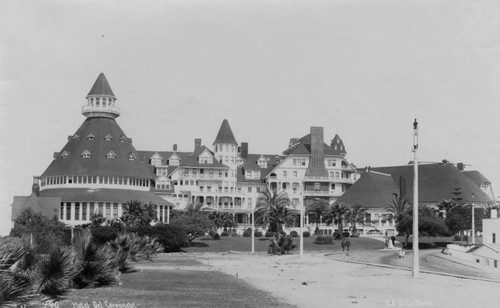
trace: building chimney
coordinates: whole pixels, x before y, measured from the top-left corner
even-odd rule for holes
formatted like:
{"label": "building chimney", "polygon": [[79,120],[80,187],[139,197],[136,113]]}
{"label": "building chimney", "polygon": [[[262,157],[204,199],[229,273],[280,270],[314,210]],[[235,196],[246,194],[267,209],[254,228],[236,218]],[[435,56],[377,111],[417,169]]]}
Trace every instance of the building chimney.
{"label": "building chimney", "polygon": [[32,192],[35,193],[38,197],[40,193],[40,176],[33,176],[33,179]]}
{"label": "building chimney", "polygon": [[241,145],[241,149],[240,153],[243,158],[246,159],[248,156],[248,142],[242,142]]}
{"label": "building chimney", "polygon": [[194,141],[195,148],[194,151],[198,150],[201,146],[202,142],[202,139],[198,138],[195,138]]}
{"label": "building chimney", "polygon": [[325,167],[324,156],[323,127],[311,127],[311,131],[310,135],[311,139],[311,156],[309,166],[306,172],[306,176],[327,177],[328,173]]}
{"label": "building chimney", "polygon": [[491,217],[492,219],[496,219],[497,217],[497,209],[493,209],[492,207],[491,212]]}
{"label": "building chimney", "polygon": [[462,162],[458,163],[457,164],[457,168],[461,171],[465,170],[464,169],[464,163],[460,163]]}
{"label": "building chimney", "polygon": [[173,150],[174,152],[177,151],[177,144],[173,144]]}

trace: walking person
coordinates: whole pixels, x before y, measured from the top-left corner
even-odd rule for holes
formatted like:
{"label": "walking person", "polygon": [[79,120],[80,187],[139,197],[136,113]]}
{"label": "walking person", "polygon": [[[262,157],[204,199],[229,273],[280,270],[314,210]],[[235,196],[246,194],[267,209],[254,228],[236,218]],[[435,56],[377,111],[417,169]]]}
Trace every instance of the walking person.
{"label": "walking person", "polygon": [[345,251],[347,244],[346,240],[342,235],[342,242],[341,244],[343,252],[345,252]]}
{"label": "walking person", "polygon": [[346,246],[347,252],[349,252],[350,246],[351,244],[349,238],[347,238],[346,241]]}

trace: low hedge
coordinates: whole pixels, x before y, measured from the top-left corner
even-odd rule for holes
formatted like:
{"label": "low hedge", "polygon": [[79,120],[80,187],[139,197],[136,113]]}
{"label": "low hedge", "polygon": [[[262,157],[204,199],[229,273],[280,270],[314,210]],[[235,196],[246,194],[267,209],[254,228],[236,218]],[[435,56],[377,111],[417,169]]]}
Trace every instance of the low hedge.
{"label": "low hedge", "polygon": [[331,236],[324,236],[321,235],[317,236],[314,242],[314,244],[321,245],[333,245],[334,243],[333,237]]}

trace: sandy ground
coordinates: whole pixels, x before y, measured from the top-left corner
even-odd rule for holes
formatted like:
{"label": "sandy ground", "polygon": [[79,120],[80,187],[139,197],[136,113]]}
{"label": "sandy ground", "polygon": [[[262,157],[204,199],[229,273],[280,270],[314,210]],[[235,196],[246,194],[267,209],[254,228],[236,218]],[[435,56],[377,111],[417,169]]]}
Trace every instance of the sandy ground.
{"label": "sandy ground", "polygon": [[[211,267],[244,280],[256,287],[270,292],[283,301],[302,307],[475,307],[498,307],[500,303],[500,284],[496,283],[421,273],[418,278],[412,277],[411,271],[391,268],[384,268],[360,264],[348,263],[333,259],[323,253],[307,253],[302,259],[297,255],[272,256],[265,254],[248,254],[229,253],[225,254],[205,254],[190,256]],[[374,260],[380,256],[376,253]]]}

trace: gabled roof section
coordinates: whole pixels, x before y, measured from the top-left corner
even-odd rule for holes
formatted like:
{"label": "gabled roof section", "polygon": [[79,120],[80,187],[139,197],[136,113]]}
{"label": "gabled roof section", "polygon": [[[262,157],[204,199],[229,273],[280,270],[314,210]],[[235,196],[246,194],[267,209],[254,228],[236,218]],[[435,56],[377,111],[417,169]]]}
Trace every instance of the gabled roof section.
{"label": "gabled roof section", "polygon": [[189,152],[169,151],[149,151],[139,150],[138,152],[140,160],[145,163],[148,164],[149,161],[152,156],[156,153],[160,155],[161,157],[169,159],[173,155],[175,155],[180,158],[181,161],[186,159],[194,152]]}
{"label": "gabled roof section", "polygon": [[[311,155],[311,135],[309,134],[299,139],[292,138],[294,142],[289,142],[292,144],[287,150],[283,151],[283,155]],[[341,155],[345,155],[345,153],[341,153],[338,151],[333,151],[335,150],[324,142],[324,155],[328,156],[329,155],[334,155],[336,156]]]}
{"label": "gabled roof section", "polygon": [[90,91],[87,96],[94,95],[103,95],[115,97],[115,96],[104,74],[105,73],[100,73],[98,77]]}
{"label": "gabled roof section", "polygon": [[212,163],[212,164],[199,163],[198,158],[200,155],[206,151],[208,151],[212,157],[213,157],[213,153],[205,146],[200,146],[197,150],[190,155],[186,160],[182,160],[181,162],[181,166],[186,167],[208,168],[220,168],[229,169],[229,167],[219,162],[214,157]]}
{"label": "gabled roof section", "polygon": [[224,119],[218,133],[216,138],[213,144],[231,144],[238,145],[227,119]]}
{"label": "gabled roof section", "polygon": [[37,196],[34,192],[29,196],[14,196],[14,201],[13,199],[11,218],[13,222],[25,209],[30,208],[35,212],[41,212],[45,216],[50,218],[58,214],[58,209],[62,198],[56,197],[43,197]]}
{"label": "gabled roof section", "polygon": [[331,145],[331,149],[332,149],[334,154],[339,155],[346,155],[347,153],[345,149],[345,147],[342,140],[337,133],[332,140]]}

